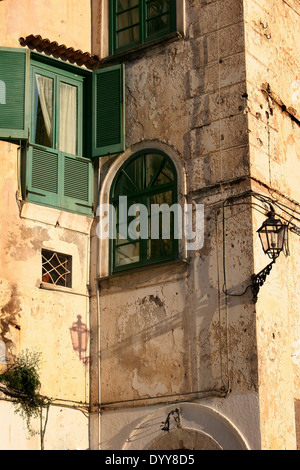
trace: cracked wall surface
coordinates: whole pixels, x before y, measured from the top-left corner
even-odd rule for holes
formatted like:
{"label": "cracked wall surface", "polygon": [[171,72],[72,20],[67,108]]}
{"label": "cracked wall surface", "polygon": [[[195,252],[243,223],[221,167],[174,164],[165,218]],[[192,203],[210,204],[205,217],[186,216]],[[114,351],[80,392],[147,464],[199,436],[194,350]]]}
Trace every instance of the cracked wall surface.
{"label": "cracked wall surface", "polygon": [[[299,126],[299,66],[300,48],[299,16],[300,14],[299,3],[292,0],[282,1],[267,0],[259,2],[246,0],[244,4],[245,12],[245,31],[249,134],[251,175],[257,180],[253,187],[260,192],[277,200],[287,212],[277,209],[279,215],[283,216],[286,222],[293,220],[292,215],[296,217],[300,207],[299,178],[300,165]],[[282,254],[260,295],[257,307],[258,370],[261,411],[261,430],[263,447],[267,449],[278,448],[293,448],[295,444],[295,412],[297,424],[299,420],[299,360],[298,356],[299,320],[299,236],[289,231],[288,246],[286,252]],[[254,249],[256,273],[267,264],[261,253],[257,242]],[[254,220],[259,227],[263,219],[256,213]],[[299,430],[297,434],[299,448]]]}
{"label": "cracked wall surface", "polygon": [[[242,394],[250,414],[244,417],[250,426],[245,432],[254,435],[253,446],[265,448],[295,448],[294,383],[296,399],[298,395],[298,367],[291,357],[299,330],[297,316],[298,295],[295,287],[300,280],[297,268],[298,250],[297,237],[290,235],[291,256],[282,256],[260,294],[258,305],[253,304],[250,290],[240,296],[250,282],[250,276],[264,267],[269,260],[262,254],[256,232],[264,220],[264,205],[260,214],[243,199],[228,204],[223,220],[220,202],[250,190],[275,198],[289,205],[290,210],[297,208],[293,201],[299,201],[298,168],[299,164],[297,108],[293,100],[299,52],[293,45],[297,36],[298,9],[293,1],[186,1],[186,38],[125,57],[126,71],[127,146],[133,148],[140,142],[160,141],[181,158],[186,178],[186,195],[196,202],[205,204],[205,240],[203,249],[191,254],[191,260],[184,268],[174,267],[171,276],[165,268],[150,268],[146,273],[134,274],[101,281],[101,322],[103,326],[101,340],[101,395],[104,407],[129,407],[133,403],[154,403],[153,397],[162,402],[164,396],[183,397],[194,391],[231,389],[232,397]],[[250,428],[252,392],[259,394],[259,407],[252,405],[252,413],[258,412],[259,418]],[[232,401],[230,410],[221,405],[235,420],[237,411]],[[224,296],[224,262],[227,291],[237,296]],[[160,299],[161,306],[155,305],[150,300],[151,295]],[[290,278],[288,287],[285,282],[287,270]],[[225,238],[226,257],[224,258],[223,234]],[[275,103],[274,96],[279,96],[281,104]]]}
{"label": "cracked wall surface", "polygon": [[[50,414],[45,443],[46,448],[86,448],[88,444],[87,420],[81,412],[72,409],[73,405],[78,406],[78,402],[85,403],[88,399],[88,370],[72,347],[70,329],[80,313],[84,324],[89,324],[88,277],[89,229],[91,221],[87,218],[32,204],[25,204],[21,201],[20,172],[21,157],[18,144],[0,141],[0,187],[2,196],[0,203],[1,234],[0,247],[0,313],[1,371],[19,355],[27,350],[40,353],[41,360],[40,365],[41,394],[56,399],[67,407],[52,407]],[[21,4],[13,0],[0,2],[0,47],[20,47],[19,38],[37,34],[76,49],[90,50],[90,10],[88,1],[77,2],[73,1],[60,2],[55,0],[46,2],[26,1]],[[42,282],[42,248],[72,255],[74,269],[72,293],[50,290]],[[22,418],[15,416],[14,407],[1,396],[1,449],[37,449],[41,446],[39,436],[28,437]],[[38,419],[33,425],[39,429],[40,424]],[[70,422],[70,427],[66,430],[65,422]],[[82,431],[76,435],[71,429]]]}

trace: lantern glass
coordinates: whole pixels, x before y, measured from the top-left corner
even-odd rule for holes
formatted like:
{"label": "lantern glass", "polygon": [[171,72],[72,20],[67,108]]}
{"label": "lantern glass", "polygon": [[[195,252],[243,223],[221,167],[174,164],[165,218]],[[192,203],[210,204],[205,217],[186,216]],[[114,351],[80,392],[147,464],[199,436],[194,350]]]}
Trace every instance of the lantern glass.
{"label": "lantern glass", "polygon": [[270,258],[275,259],[278,257],[283,248],[285,238],[286,226],[279,220],[275,218],[275,213],[270,213],[268,219],[264,222],[262,226],[258,231],[258,232],[262,245],[264,251]]}

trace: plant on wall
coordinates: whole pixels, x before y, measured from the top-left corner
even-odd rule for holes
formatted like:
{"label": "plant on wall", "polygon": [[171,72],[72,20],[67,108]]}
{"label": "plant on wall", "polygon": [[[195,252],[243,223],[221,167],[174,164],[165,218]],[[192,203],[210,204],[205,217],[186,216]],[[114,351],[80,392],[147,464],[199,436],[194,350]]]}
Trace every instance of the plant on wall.
{"label": "plant on wall", "polygon": [[31,419],[40,417],[43,408],[49,406],[49,399],[40,395],[39,392],[41,385],[38,372],[40,359],[39,353],[31,352],[27,350],[27,351],[19,355],[13,362],[8,364],[5,372],[0,375],[0,391],[11,398],[16,406],[16,412],[20,414],[25,420],[29,431],[32,435],[36,433],[31,426]]}

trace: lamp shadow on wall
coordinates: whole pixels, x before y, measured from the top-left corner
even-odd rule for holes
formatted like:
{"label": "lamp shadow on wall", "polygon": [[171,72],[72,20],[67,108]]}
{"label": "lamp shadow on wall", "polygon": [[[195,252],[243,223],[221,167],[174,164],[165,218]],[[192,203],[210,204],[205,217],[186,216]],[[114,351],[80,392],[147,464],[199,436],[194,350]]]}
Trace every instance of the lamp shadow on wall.
{"label": "lamp shadow on wall", "polygon": [[73,323],[71,329],[70,327],[70,332],[73,349],[79,356],[79,360],[83,362],[86,365],[91,362],[91,356],[85,356],[86,350],[87,352],[89,342],[90,332],[86,324],[83,323],[81,315],[77,315],[77,321]]}

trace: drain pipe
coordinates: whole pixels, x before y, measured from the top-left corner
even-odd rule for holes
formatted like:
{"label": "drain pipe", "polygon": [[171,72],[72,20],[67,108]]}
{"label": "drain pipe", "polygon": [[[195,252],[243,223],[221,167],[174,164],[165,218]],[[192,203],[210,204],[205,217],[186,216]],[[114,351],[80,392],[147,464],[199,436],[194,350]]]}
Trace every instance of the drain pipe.
{"label": "drain pipe", "polygon": [[[96,279],[97,313],[97,354],[98,376],[98,393],[97,408],[98,430],[98,441],[97,450],[100,450],[101,432],[100,408],[101,398],[101,355],[100,357],[101,344],[100,333],[101,335],[100,326],[101,322],[100,313],[101,313],[100,306],[100,294],[99,283]],[[102,165],[101,159],[99,159],[98,173],[97,184],[97,203],[96,212],[100,202],[101,178],[101,169]],[[98,278],[100,258],[100,252],[99,241],[96,233],[96,274],[95,279]],[[97,214],[96,217],[97,220]]]}
{"label": "drain pipe", "polygon": [[[89,437],[89,446],[90,450],[100,450],[100,411],[101,389],[101,381],[100,374],[101,370],[100,357],[100,297],[99,284],[97,280],[97,273],[99,272],[100,256],[99,250],[100,250],[96,227],[97,227],[97,208],[100,202],[101,170],[101,162],[99,165],[95,166],[95,184],[97,188],[96,205],[96,212],[94,222],[94,226],[91,245],[91,253],[95,254],[96,263],[91,263],[91,283],[93,287],[91,295],[91,306],[90,310],[91,314],[91,355],[93,359],[90,366],[90,414]],[[93,386],[97,387],[97,393],[94,393]]]}

